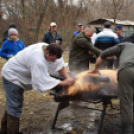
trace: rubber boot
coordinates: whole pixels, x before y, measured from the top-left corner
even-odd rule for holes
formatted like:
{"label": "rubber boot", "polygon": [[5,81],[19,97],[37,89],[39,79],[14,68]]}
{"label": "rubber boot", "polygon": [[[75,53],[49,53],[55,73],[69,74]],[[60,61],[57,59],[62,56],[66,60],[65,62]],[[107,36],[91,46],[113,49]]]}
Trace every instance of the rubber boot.
{"label": "rubber boot", "polygon": [[134,134],[133,131],[133,125],[123,125],[121,129],[121,134]]}
{"label": "rubber boot", "polygon": [[7,134],[19,134],[19,120],[21,119],[11,116],[12,115],[7,115]]}
{"label": "rubber boot", "polygon": [[1,127],[0,134],[7,134],[7,111],[5,110],[4,114],[1,120]]}

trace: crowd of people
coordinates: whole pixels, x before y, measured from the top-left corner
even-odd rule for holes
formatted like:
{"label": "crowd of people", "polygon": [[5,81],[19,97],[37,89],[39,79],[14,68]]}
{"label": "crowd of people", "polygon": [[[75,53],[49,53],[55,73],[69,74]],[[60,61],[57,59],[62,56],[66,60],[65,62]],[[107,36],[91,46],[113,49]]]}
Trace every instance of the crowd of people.
{"label": "crowd of people", "polygon": [[[74,78],[71,78],[65,68],[65,64],[62,55],[63,52],[60,46],[63,40],[61,36],[57,31],[57,25],[55,22],[51,22],[49,31],[45,33],[42,42],[31,45],[25,48],[24,43],[19,39],[17,27],[16,23],[11,23],[8,29],[5,33],[2,45],[0,49],[0,57],[5,58],[7,61],[3,67],[1,73],[2,75],[4,88],[6,96],[6,107],[5,112],[1,120],[1,127],[0,134],[22,134],[22,132],[19,132],[19,121],[21,116],[23,104],[23,96],[24,90],[29,90],[33,89],[39,92],[43,92],[52,89],[63,86],[69,86],[73,84],[78,79]],[[104,30],[98,32],[93,26],[87,25],[84,29],[82,23],[77,23],[77,31],[72,34],[71,42],[71,46],[69,56],[69,67],[70,71],[76,74],[89,69],[91,57],[93,57],[97,60],[93,69],[88,73],[95,73],[99,71],[98,69],[119,69],[118,73],[119,91],[121,118],[122,127],[121,128],[121,134],[133,134],[133,105],[134,83],[134,79],[133,75],[134,71],[133,67],[134,65],[134,34],[127,36],[123,33],[122,26],[120,25],[115,25],[113,33],[111,22],[107,21],[104,24]],[[50,76],[54,76],[56,75],[60,75],[66,79],[62,81]]]}

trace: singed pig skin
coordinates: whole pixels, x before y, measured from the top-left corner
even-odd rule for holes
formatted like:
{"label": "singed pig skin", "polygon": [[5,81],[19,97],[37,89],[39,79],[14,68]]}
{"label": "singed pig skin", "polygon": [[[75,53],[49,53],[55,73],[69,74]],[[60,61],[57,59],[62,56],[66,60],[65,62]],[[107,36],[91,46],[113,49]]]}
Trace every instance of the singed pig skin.
{"label": "singed pig skin", "polygon": [[97,100],[101,100],[109,96],[116,96],[118,95],[117,72],[118,71],[112,70],[100,70],[100,73],[102,74],[89,74],[88,71],[86,71],[82,72],[77,75],[76,76],[78,80],[71,86],[69,87],[64,88],[63,90],[59,92],[57,96],[55,98],[56,101],[67,101],[65,100],[74,101],[84,101],[91,100],[95,101]]}

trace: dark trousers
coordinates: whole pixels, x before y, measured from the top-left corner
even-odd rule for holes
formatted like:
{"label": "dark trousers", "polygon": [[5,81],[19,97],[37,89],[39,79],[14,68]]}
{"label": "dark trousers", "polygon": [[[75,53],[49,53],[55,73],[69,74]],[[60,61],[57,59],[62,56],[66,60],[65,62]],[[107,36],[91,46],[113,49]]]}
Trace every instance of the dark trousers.
{"label": "dark trousers", "polygon": [[14,117],[19,118],[20,118],[22,112],[23,102],[23,95],[24,89],[23,89],[19,86],[11,82],[10,82],[4,78],[3,77],[3,81],[6,97],[6,106],[7,114],[8,114]]}
{"label": "dark trousers", "polygon": [[134,97],[133,99],[134,95],[134,67],[131,67],[124,69],[120,71],[118,75],[119,85],[119,93],[120,105],[121,119],[121,123],[124,125],[133,125],[133,116],[134,112],[133,105]]}

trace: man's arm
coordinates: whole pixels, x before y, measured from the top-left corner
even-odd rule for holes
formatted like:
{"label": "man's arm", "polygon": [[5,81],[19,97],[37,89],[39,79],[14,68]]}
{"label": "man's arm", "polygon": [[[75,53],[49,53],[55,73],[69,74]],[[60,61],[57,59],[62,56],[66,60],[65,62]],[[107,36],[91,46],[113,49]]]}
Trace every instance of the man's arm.
{"label": "man's arm", "polygon": [[100,50],[91,44],[89,43],[88,47],[89,45],[89,53],[90,51],[89,55],[91,52],[98,56],[101,54],[101,50]]}
{"label": "man's arm", "polygon": [[101,64],[103,63],[103,59],[100,57],[99,57],[96,62],[94,68],[88,73],[99,73],[98,69]]}
{"label": "man's arm", "polygon": [[68,78],[70,78],[64,66],[62,69],[58,71],[63,77],[67,79]]}
{"label": "man's arm", "polygon": [[47,40],[47,33],[45,33],[42,41],[48,43]]}
{"label": "man's arm", "polygon": [[60,81],[57,86],[70,86],[74,84],[76,80],[76,78],[69,78],[63,81]]}
{"label": "man's arm", "polygon": [[67,72],[64,66],[60,71],[59,69],[59,73],[65,78],[66,78],[64,81],[60,81],[58,85],[56,86],[71,86],[73,83],[74,85],[74,83],[76,79],[74,76],[74,78],[70,78],[70,77]]}
{"label": "man's arm", "polygon": [[98,69],[99,67],[106,58],[112,56],[116,55],[121,53],[121,50],[120,45],[115,45],[117,46],[112,47],[108,49],[107,49],[101,53],[100,57],[98,58],[93,69],[94,70],[92,70],[88,73],[94,73],[99,72]]}
{"label": "man's arm", "polygon": [[62,45],[62,38],[59,34],[58,32],[57,35],[56,40],[59,40],[59,45]]}

